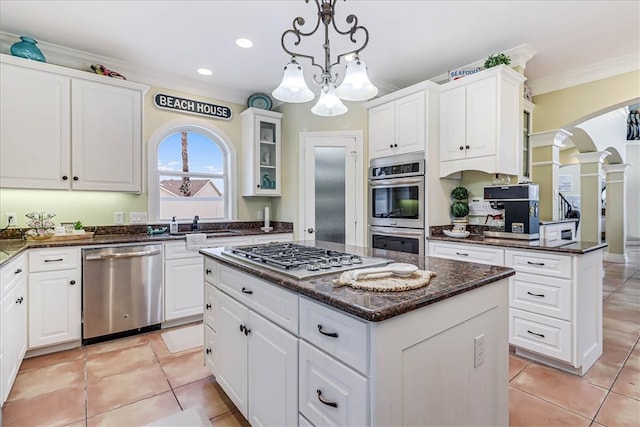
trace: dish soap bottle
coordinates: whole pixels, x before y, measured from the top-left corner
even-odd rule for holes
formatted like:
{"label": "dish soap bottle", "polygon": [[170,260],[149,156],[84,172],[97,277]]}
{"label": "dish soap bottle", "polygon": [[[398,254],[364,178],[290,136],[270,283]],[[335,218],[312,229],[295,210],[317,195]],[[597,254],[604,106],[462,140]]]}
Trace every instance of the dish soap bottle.
{"label": "dish soap bottle", "polygon": [[177,234],[178,232],[178,225],[176,221],[176,217],[174,215],[170,224],[170,234]]}

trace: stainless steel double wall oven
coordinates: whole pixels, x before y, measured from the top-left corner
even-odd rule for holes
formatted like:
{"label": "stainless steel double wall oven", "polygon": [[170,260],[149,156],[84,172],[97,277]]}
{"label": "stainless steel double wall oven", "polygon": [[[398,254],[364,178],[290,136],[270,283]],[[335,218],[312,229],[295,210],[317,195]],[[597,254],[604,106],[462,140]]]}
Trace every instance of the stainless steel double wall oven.
{"label": "stainless steel double wall oven", "polygon": [[406,252],[424,255],[425,237],[425,163],[424,152],[392,156],[374,159],[370,160],[369,177],[369,246],[376,248]]}

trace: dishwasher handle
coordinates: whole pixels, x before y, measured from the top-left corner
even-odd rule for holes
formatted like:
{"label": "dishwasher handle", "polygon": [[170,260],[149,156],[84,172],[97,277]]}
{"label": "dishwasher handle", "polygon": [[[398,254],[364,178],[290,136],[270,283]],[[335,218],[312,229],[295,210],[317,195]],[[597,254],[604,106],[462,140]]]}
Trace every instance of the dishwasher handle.
{"label": "dishwasher handle", "polygon": [[159,250],[145,250],[147,251],[142,251],[123,253],[100,254],[94,255],[88,255],[84,258],[87,260],[112,259],[115,258],[140,257],[149,256],[160,254],[162,252]]}

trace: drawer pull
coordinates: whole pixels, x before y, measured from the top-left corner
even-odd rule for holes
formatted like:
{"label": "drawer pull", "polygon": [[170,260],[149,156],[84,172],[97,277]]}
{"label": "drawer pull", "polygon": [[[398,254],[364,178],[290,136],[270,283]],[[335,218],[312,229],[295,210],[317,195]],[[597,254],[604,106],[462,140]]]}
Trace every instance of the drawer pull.
{"label": "drawer pull", "polygon": [[205,307],[207,309],[211,309],[211,304],[206,304]]}
{"label": "drawer pull", "polygon": [[63,258],[58,258],[60,259],[45,259],[44,262],[60,262],[64,260]]}
{"label": "drawer pull", "polygon": [[541,338],[545,338],[546,337],[542,334],[536,333],[529,330],[527,330],[528,333]]}
{"label": "drawer pull", "polygon": [[206,349],[206,354],[211,354],[212,352],[213,351],[209,348]]}
{"label": "drawer pull", "polygon": [[323,326],[320,324],[317,325],[317,326],[320,333],[326,336],[332,337],[334,338],[338,338],[338,333],[336,332],[324,332],[323,330]]}
{"label": "drawer pull", "polygon": [[247,294],[253,294],[253,291],[245,288],[246,287],[242,287],[241,292]]}
{"label": "drawer pull", "polygon": [[542,263],[527,261],[527,264],[532,265],[540,266],[544,266],[545,264],[546,263]]}
{"label": "drawer pull", "polygon": [[532,296],[540,297],[544,298],[546,296],[543,294],[536,294],[529,291],[527,291],[527,295],[528,294]]}
{"label": "drawer pull", "polygon": [[74,280],[72,280],[68,283],[71,285],[75,285],[76,283],[76,281]]}
{"label": "drawer pull", "polygon": [[16,298],[16,303],[19,304],[23,304],[21,303],[25,300],[24,299],[22,296],[20,297],[17,299]]}
{"label": "drawer pull", "polygon": [[464,253],[456,252],[456,255],[463,256],[469,256],[469,254],[468,253]]}
{"label": "drawer pull", "polygon": [[22,273],[23,270],[22,269],[18,269],[16,270],[15,270],[14,274],[18,274]]}
{"label": "drawer pull", "polygon": [[318,400],[322,403],[326,405],[337,409],[338,405],[336,402],[331,402],[324,399],[323,399],[321,390],[317,388],[317,392]]}
{"label": "drawer pull", "polygon": [[206,269],[205,272],[205,274],[209,275],[210,273],[211,275],[212,270],[210,269]]}

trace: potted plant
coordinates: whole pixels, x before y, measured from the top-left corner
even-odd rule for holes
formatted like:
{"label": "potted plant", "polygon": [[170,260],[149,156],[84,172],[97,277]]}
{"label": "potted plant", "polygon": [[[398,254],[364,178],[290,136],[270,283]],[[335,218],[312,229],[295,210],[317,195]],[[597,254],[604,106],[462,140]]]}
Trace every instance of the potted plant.
{"label": "potted plant", "polygon": [[84,227],[82,221],[79,220],[73,223],[73,228],[74,228],[72,233],[75,234],[84,234],[85,232]]}
{"label": "potted plant", "polygon": [[495,55],[491,55],[487,57],[484,63],[484,67],[487,68],[491,68],[502,64],[507,65],[509,65],[511,61],[510,60],[509,56],[508,56],[503,53],[500,53]]}
{"label": "potted plant", "polygon": [[459,186],[452,190],[451,195],[454,200],[451,206],[450,211],[453,218],[453,222],[454,228],[459,227],[466,229],[467,220],[466,218],[469,213],[468,197],[469,193],[465,187]]}

